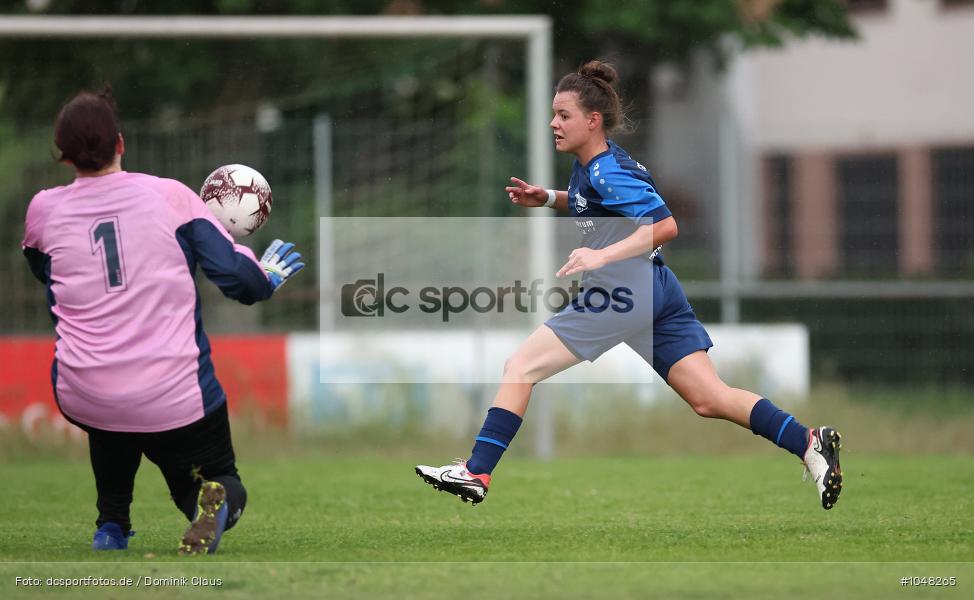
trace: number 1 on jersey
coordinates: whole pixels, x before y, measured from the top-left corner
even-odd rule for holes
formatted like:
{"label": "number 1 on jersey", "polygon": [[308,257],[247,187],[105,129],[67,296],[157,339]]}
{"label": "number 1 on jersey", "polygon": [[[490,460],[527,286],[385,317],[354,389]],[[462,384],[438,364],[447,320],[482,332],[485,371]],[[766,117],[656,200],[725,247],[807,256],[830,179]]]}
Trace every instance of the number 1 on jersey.
{"label": "number 1 on jersey", "polygon": [[120,241],[118,234],[118,217],[108,217],[96,221],[90,229],[90,238],[93,256],[101,252],[104,260],[106,292],[112,293],[126,290],[126,281]]}

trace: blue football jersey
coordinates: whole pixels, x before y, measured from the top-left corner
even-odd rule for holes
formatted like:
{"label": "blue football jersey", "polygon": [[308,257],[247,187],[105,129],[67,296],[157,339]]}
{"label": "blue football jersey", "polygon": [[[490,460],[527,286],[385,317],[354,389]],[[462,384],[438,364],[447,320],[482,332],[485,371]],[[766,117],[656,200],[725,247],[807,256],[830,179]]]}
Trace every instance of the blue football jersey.
{"label": "blue football jersey", "polygon": [[623,149],[609,139],[607,151],[597,155],[586,165],[581,165],[576,159],[568,189],[568,207],[583,237],[581,246],[595,249],[601,249],[628,237],[641,225],[652,224],[672,215],[656,188],[654,181],[646,168],[635,160]]}

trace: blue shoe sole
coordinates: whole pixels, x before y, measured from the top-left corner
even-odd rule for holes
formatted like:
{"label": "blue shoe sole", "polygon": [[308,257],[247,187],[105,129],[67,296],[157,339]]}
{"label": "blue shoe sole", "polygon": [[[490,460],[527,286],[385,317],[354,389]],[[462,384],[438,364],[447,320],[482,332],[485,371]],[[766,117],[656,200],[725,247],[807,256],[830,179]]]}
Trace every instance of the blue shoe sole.
{"label": "blue shoe sole", "polygon": [[122,533],[121,527],[112,522],[108,522],[97,530],[94,535],[91,546],[93,550],[99,551],[114,550],[127,550],[128,546],[128,538],[134,535],[134,531],[131,531],[127,534]]}
{"label": "blue shoe sole", "polygon": [[118,539],[108,536],[96,536],[93,540],[92,545],[92,549],[97,551],[120,550],[127,550],[127,541],[119,541]]}

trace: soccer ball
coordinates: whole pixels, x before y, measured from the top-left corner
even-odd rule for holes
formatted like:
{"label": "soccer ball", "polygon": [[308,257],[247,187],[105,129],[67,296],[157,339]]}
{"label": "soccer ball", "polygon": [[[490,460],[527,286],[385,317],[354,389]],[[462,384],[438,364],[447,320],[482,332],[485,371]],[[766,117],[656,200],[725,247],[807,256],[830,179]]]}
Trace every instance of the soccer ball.
{"label": "soccer ball", "polygon": [[232,164],[219,167],[206,178],[200,192],[200,197],[232,236],[236,238],[248,236],[263,226],[269,217],[272,206],[272,195],[270,187],[264,177],[257,171],[244,165]]}

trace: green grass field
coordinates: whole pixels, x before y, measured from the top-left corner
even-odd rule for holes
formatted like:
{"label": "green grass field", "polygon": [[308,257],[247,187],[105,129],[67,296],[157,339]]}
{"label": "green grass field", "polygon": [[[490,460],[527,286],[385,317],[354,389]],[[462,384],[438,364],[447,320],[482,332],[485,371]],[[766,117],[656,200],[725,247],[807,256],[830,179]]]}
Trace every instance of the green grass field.
{"label": "green grass field", "polygon": [[[307,452],[297,458],[243,459],[240,468],[251,497],[242,523],[225,537],[218,555],[186,560],[174,552],[185,521],[168,500],[161,476],[151,462],[142,464],[132,514],[136,533],[127,552],[93,554],[88,547],[95,517],[93,479],[85,461],[57,460],[0,464],[4,489],[0,506],[0,597],[76,596],[117,597],[147,592],[158,595],[217,594],[221,597],[450,598],[464,597],[515,598],[777,597],[784,593],[827,594],[831,597],[972,597],[974,585],[974,456],[873,457],[844,454],[845,483],[842,499],[833,511],[822,511],[810,483],[802,483],[800,462],[781,454],[766,456],[571,459],[546,463],[517,459],[502,462],[487,500],[476,508],[428,488],[412,471],[412,461],[373,458],[355,461]],[[16,587],[16,576],[51,577],[203,577],[222,580],[223,586],[135,589]],[[957,577],[954,587],[902,587],[900,577]]]}

